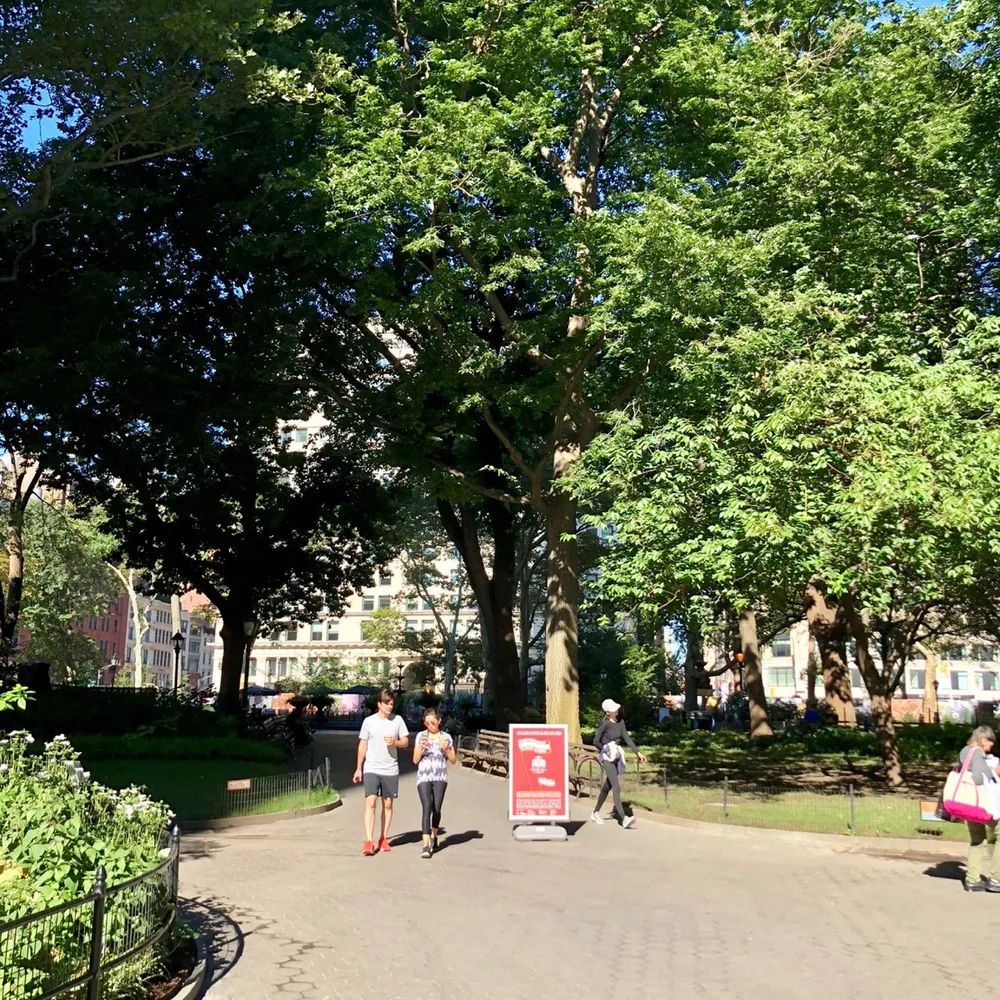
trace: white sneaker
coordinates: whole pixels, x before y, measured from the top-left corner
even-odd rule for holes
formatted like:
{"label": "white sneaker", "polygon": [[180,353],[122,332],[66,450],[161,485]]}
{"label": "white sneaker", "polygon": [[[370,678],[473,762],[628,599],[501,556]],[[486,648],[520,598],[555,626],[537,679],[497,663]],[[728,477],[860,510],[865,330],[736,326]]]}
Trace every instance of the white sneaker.
{"label": "white sneaker", "polygon": [[634,815],[630,815],[625,817],[622,823],[622,827],[625,829],[632,827],[635,823],[635,819]]}
{"label": "white sneaker", "polygon": [[602,816],[595,810],[591,815],[590,820],[598,824],[603,824],[604,820]]}

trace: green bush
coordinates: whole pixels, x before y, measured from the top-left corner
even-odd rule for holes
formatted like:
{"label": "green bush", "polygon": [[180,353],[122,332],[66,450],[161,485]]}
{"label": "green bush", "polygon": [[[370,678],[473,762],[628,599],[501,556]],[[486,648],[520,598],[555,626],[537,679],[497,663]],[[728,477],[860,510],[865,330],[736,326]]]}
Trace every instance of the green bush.
{"label": "green bush", "polygon": [[236,734],[236,720],[219,715],[196,699],[150,689],[110,688],[82,688],[64,687],[38,694],[18,716],[18,726],[29,730],[41,738],[50,739],[56,734],[121,735],[142,730],[152,736],[211,736]]}
{"label": "green bush", "polygon": [[234,736],[211,736],[199,738],[152,736],[142,732],[134,734],[108,736],[98,735],[78,736],[73,739],[79,752],[88,760],[134,759],[189,760],[226,760],[281,764],[287,762],[288,757],[283,745],[273,742],[258,742]]}

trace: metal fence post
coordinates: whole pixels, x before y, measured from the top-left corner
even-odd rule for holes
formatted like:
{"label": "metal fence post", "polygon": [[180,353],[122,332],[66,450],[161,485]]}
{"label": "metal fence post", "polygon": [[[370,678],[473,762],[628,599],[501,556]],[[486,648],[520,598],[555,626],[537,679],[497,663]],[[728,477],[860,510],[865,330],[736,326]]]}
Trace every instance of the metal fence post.
{"label": "metal fence post", "polygon": [[313,771],[311,765],[308,771],[307,784],[307,791],[311,792],[313,784],[312,780],[313,778]]}
{"label": "metal fence post", "polygon": [[663,768],[663,784],[664,802],[665,808],[669,810],[669,799],[668,788],[667,769]]}
{"label": "metal fence post", "polygon": [[325,757],[325,772],[326,786],[328,790],[331,787],[330,770],[330,761],[329,757]]}
{"label": "metal fence post", "polygon": [[728,818],[728,798],[729,788],[728,775],[724,775],[723,780],[723,816],[724,820]]}
{"label": "metal fence post", "polygon": [[856,829],[855,818],[855,796],[853,783],[849,783],[849,809],[850,813],[849,820],[849,828],[851,833],[854,834]]}
{"label": "metal fence post", "polygon": [[176,905],[178,900],[179,890],[179,870],[180,840],[181,830],[178,822],[175,819],[170,828],[170,847],[172,855],[171,878],[172,876],[171,902]]}
{"label": "metal fence post", "polygon": [[99,1000],[100,994],[101,962],[103,951],[104,923],[106,880],[106,871],[102,865],[97,871],[94,889],[94,903],[90,958],[88,973],[89,977],[87,992],[87,1000]]}

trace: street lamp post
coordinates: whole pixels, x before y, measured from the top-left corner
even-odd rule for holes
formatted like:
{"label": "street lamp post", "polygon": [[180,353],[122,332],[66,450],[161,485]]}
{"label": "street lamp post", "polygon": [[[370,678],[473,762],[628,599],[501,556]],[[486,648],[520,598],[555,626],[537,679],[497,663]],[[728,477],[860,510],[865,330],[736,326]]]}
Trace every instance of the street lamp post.
{"label": "street lamp post", "polygon": [[175,695],[177,694],[179,685],[180,663],[181,654],[184,644],[184,638],[181,632],[176,632],[172,637],[172,642],[175,660],[174,665],[174,675],[173,690]]}
{"label": "street lamp post", "polygon": [[114,687],[116,680],[117,671],[120,664],[120,660],[116,652],[111,657],[110,663],[111,677],[111,686]]}
{"label": "street lamp post", "polygon": [[244,711],[248,714],[250,709],[249,692],[249,679],[250,655],[258,624],[256,618],[252,615],[243,620],[243,625],[245,641],[244,658]]}

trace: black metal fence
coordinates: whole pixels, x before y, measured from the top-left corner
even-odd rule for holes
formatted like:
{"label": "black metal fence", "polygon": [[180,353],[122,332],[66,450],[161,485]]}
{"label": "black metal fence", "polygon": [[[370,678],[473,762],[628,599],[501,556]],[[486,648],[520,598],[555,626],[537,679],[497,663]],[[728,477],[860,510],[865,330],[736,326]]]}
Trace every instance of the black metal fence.
{"label": "black metal fence", "polygon": [[[777,787],[729,780],[692,782],[676,780],[660,767],[633,765],[620,777],[623,797],[644,808],[679,818],[739,826],[855,836],[966,841],[965,825],[943,822],[934,815],[937,800],[862,787],[850,781],[831,787],[811,787],[806,784]],[[573,769],[578,780],[574,782],[577,795],[595,796],[605,778],[596,757],[578,760]]]}
{"label": "black metal fence", "polygon": [[284,812],[322,804],[331,800],[333,790],[329,757],[301,771],[273,775],[230,779],[201,801],[196,814],[180,817],[185,820],[225,819]]}
{"label": "black metal fence", "polygon": [[180,831],[175,823],[161,842],[161,862],[149,872],[121,884],[108,887],[104,867],[98,869],[93,891],[86,896],[0,926],[0,996],[5,1000],[46,1000],[57,997],[76,1000],[98,1000],[115,978],[141,966],[152,967],[152,948],[167,936],[176,919]]}

